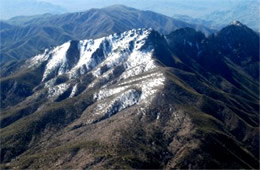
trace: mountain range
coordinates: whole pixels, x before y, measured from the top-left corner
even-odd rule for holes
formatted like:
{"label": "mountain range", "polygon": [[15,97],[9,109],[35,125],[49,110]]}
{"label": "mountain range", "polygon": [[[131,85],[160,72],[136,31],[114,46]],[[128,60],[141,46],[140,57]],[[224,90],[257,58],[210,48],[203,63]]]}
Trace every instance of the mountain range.
{"label": "mountain range", "polygon": [[259,24],[260,16],[260,1],[258,0],[250,0],[246,1],[238,1],[238,3],[233,7],[229,9],[223,9],[221,8],[212,12],[203,15],[199,17],[193,17],[185,15],[175,15],[172,17],[192,24],[197,24],[204,25],[210,28],[218,30],[224,27],[229,23],[235,20],[238,20],[242,22],[251,28],[258,32],[260,31],[260,22]]}
{"label": "mountain range", "polygon": [[116,5],[101,9],[93,9],[83,12],[70,13],[58,15],[47,14],[28,17],[22,16],[13,18],[9,20],[1,22],[0,34],[1,40],[0,50],[1,64],[18,59],[25,59],[35,55],[41,50],[53,46],[59,45],[71,39],[78,40],[90,38],[96,38],[108,35],[114,33],[123,32],[130,29],[137,28],[152,28],[162,33],[169,33],[179,28],[188,27],[196,28],[196,29],[208,34],[212,33],[213,31],[201,25],[193,25],[150,11],[143,11],[120,5]]}
{"label": "mountain range", "polygon": [[[46,49],[37,55],[27,60],[4,65],[1,72],[1,112],[0,116],[1,160],[1,168],[12,169],[116,169],[171,169],[175,168],[198,169],[226,168],[231,169],[259,169],[259,34],[236,20],[216,33],[206,36],[201,32],[191,28],[181,28],[169,33],[162,25],[171,25],[169,20],[158,19],[163,23],[157,30],[150,28],[133,29],[120,33],[115,33],[105,36],[96,29],[98,38],[82,40],[71,40],[61,45]],[[68,17],[75,15],[81,18],[95,18],[104,19],[107,15],[96,15],[101,10],[93,10],[86,13],[77,13],[63,16],[67,22],[66,29],[76,34],[81,27],[72,27],[68,21],[78,22]],[[149,12],[141,12],[137,17],[134,12],[132,17],[139,18],[145,26],[145,20],[141,20],[144,14],[154,18],[159,15]],[[115,26],[119,32],[127,27],[122,23]],[[59,25],[64,22],[59,16],[53,24]],[[121,16],[114,13],[109,14],[114,17]],[[127,25],[131,25],[131,20],[127,20]],[[85,32],[86,38],[91,33]],[[44,25],[45,21],[37,20]],[[114,26],[108,24],[110,29]]]}
{"label": "mountain range", "polygon": [[0,18],[1,20],[5,19],[9,19],[16,16],[27,16],[40,14],[49,13],[55,14],[64,13],[68,11],[64,8],[58,5],[53,4],[51,3],[38,0],[11,0],[7,1],[5,0],[1,0],[0,3]]}
{"label": "mountain range", "polygon": [[222,27],[226,24],[224,23],[228,23],[234,20],[239,20],[253,29],[258,31],[259,33],[260,29],[260,22],[259,24],[260,16],[260,2],[259,0],[253,1],[249,1],[251,0],[240,3],[234,7],[235,8],[229,10],[215,11],[208,15],[205,15],[205,16],[201,18],[205,20],[211,21],[216,25],[222,26]]}
{"label": "mountain range", "polygon": [[248,1],[240,0],[196,0],[196,3],[193,3],[193,0],[148,0],[150,1],[142,0],[144,1],[136,0],[108,0],[98,0],[100,1],[92,0],[85,1],[79,0],[12,0],[8,1],[2,0],[0,2],[0,19],[10,19],[11,17],[23,15],[24,16],[42,14],[46,13],[57,14],[57,13],[86,11],[92,8],[102,8],[110,6],[118,3],[123,4],[130,7],[135,8],[142,10],[149,10],[169,16],[176,14],[180,14],[185,15],[196,17],[203,16],[220,9],[223,10],[228,10],[232,8],[236,4],[250,1],[253,3],[258,0],[246,0]]}

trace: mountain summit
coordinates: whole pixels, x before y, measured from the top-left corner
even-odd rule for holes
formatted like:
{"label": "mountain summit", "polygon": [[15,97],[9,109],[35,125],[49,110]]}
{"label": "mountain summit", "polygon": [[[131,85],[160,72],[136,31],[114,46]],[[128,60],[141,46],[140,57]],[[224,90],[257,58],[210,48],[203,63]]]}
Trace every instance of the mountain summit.
{"label": "mountain summit", "polygon": [[[144,11],[124,6],[118,5],[100,9],[91,9],[87,11],[63,14],[59,15],[47,15],[49,14],[27,17],[16,17],[6,21],[11,27],[0,31],[1,41],[0,47],[2,52],[0,52],[1,58],[0,65],[12,60],[25,59],[36,55],[38,51],[52,46],[60,45],[72,39],[77,40],[96,38],[107,36],[110,34],[122,32],[132,29],[143,28],[152,28],[162,33],[167,34],[179,28],[188,27],[195,27],[208,33],[213,32],[203,26],[196,26],[150,11]],[[5,23],[0,23],[2,28]]]}
{"label": "mountain summit", "polygon": [[[258,168],[259,150],[259,101],[258,90],[259,80],[255,77],[256,73],[255,66],[259,64],[259,60],[255,60],[257,53],[252,53],[259,47],[253,46],[248,50],[247,45],[259,43],[259,35],[249,29],[238,29],[238,35],[248,35],[248,42],[241,39],[236,39],[236,35],[232,34],[228,37],[233,43],[224,39],[225,32],[232,32],[233,28],[228,26],[218,33],[207,38],[202,33],[190,28],[179,29],[167,35],[163,35],[152,29],[141,28],[113,34],[101,38],[76,41],[72,40],[61,45],[47,49],[42,53],[17,65],[8,65],[3,70],[1,80],[1,115],[0,119],[1,157],[1,167],[6,168],[43,168],[50,169],[93,168],[121,169],[126,168],[147,169],[196,168]],[[237,43],[241,45],[239,53],[235,52]]]}
{"label": "mountain summit", "polygon": [[242,26],[242,23],[238,22],[240,21],[235,20],[233,21],[232,21],[230,25]]}

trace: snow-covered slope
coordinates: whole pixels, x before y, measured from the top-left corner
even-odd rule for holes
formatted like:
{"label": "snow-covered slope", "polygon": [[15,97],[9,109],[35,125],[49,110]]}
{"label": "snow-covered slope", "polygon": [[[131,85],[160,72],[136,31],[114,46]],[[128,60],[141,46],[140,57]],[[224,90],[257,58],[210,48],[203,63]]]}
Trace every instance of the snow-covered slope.
{"label": "snow-covered slope", "polygon": [[[31,67],[36,65],[43,61],[47,61],[47,63],[43,77],[42,81],[46,81],[51,74],[55,71],[55,76],[64,74],[68,74],[72,78],[76,78],[92,70],[94,76],[101,76],[101,68],[105,66],[106,67],[111,68],[119,65],[123,63],[125,68],[129,70],[130,73],[127,73],[122,77],[127,78],[130,74],[133,75],[140,73],[138,72],[146,71],[154,67],[153,60],[151,62],[152,48],[143,50],[140,49],[144,44],[147,38],[151,31],[151,29],[134,29],[129,31],[119,34],[114,34],[107,37],[97,39],[93,40],[82,40],[77,43],[77,49],[79,53],[79,58],[77,62],[72,64],[74,65],[70,68],[69,66],[68,51],[71,45],[71,41],[66,43],[51,50],[47,51],[47,50],[42,54],[36,56],[28,61]],[[136,67],[136,71],[130,71],[132,67]],[[99,55],[96,54],[99,52]]]}
{"label": "snow-covered slope", "polygon": [[[84,92],[94,90],[93,97],[93,101],[101,101],[103,106],[97,105],[96,109],[97,114],[110,115],[121,110],[140,103],[147,103],[151,102],[158,89],[162,87],[165,80],[164,75],[155,63],[153,56],[154,47],[151,44],[145,45],[153,29],[133,29],[119,34],[113,34],[109,36],[93,40],[70,41],[52,49],[47,50],[27,61],[27,65],[32,68],[37,67],[44,62],[46,63],[42,78],[42,83],[47,91],[48,101],[53,101],[76,96]],[[77,88],[82,85],[82,76],[91,76],[83,91]],[[59,83],[57,81],[61,76],[66,77],[67,81]]]}
{"label": "snow-covered slope", "polygon": [[169,35],[165,36],[151,29],[138,29],[93,40],[71,41],[59,46],[47,50],[24,63],[11,64],[4,69],[8,77],[0,78],[1,89],[0,122],[1,154],[1,167],[8,169],[16,168],[23,169],[89,169],[138,169],[142,168],[169,169],[191,168],[195,169],[204,168],[233,168],[252,169],[258,167],[259,135],[259,100],[257,92],[259,88],[258,74],[259,58],[259,35],[242,24],[236,23],[228,26],[215,35],[207,38],[201,33],[189,28],[177,30]]}

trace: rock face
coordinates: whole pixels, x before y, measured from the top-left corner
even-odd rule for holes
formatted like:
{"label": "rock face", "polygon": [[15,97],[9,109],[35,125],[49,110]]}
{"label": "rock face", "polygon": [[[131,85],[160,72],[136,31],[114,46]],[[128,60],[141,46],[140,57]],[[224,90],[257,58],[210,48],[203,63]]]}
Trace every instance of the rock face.
{"label": "rock face", "polygon": [[[1,166],[7,168],[50,168],[54,169],[63,168],[151,168],[155,169],[162,168],[168,169],[173,168],[258,168],[259,162],[259,103],[258,90],[259,80],[254,76],[258,74],[254,68],[260,65],[255,51],[259,44],[246,52],[248,44],[258,44],[259,36],[247,27],[240,25],[230,25],[218,33],[207,38],[201,33],[189,28],[177,30],[166,36],[151,29],[134,29],[123,33],[92,40],[70,41],[62,45],[46,50],[42,53],[18,65],[9,65],[3,68],[1,80],[1,115],[0,119],[1,131]],[[230,44],[224,38],[227,31],[238,31],[237,34],[230,34],[229,40],[235,40]],[[235,37],[239,35],[250,36],[246,42]],[[234,50],[238,50],[244,56],[239,58]],[[241,58],[242,62],[236,62]]]}

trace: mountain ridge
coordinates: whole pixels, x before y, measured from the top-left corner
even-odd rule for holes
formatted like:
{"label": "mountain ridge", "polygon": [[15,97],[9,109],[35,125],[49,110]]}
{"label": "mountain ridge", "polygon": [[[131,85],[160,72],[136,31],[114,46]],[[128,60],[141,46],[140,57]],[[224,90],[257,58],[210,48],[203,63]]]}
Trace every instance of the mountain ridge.
{"label": "mountain ridge", "polygon": [[258,33],[260,29],[259,21],[258,23],[259,17],[259,7],[260,1],[240,1],[230,9],[226,9],[220,8],[207,14],[197,17],[193,18],[195,17],[191,15],[178,15],[176,14],[172,17],[189,23],[205,25],[209,28],[215,29],[219,30],[223,28],[229,23],[235,20],[239,20]]}
{"label": "mountain ridge", "polygon": [[1,2],[0,11],[1,9],[1,19],[9,19],[16,16],[25,15],[33,15],[45,13],[52,13],[56,14],[59,13],[63,13],[67,11],[67,10],[62,7],[58,5],[55,5],[51,3],[42,1],[26,0],[20,1],[22,0],[13,0],[11,1]]}
{"label": "mountain ridge", "polygon": [[[117,6],[112,8],[96,9],[92,9],[85,12],[81,12],[58,15],[43,15],[37,16],[13,18],[6,23],[18,25],[11,29],[1,31],[0,35],[2,39],[1,47],[1,63],[4,63],[10,60],[21,59],[25,59],[37,54],[39,50],[42,50],[47,47],[59,45],[69,40],[74,39],[98,38],[117,32],[123,32],[130,29],[144,27],[151,27],[161,32],[166,33],[182,27],[192,27],[192,25],[174,19],[166,16],[149,11],[143,11],[121,6]],[[204,30],[206,32],[211,32],[211,30],[201,26],[198,29]]]}
{"label": "mountain ridge", "polygon": [[[165,36],[151,29],[136,29],[93,40],[70,41],[62,45],[46,50],[18,67],[17,71],[1,77],[1,93],[2,108],[0,120],[1,127],[0,131],[3,147],[1,151],[1,166],[7,168],[132,168],[156,168],[160,169],[181,168],[258,168],[259,162],[259,97],[256,93],[259,89],[259,80],[250,72],[258,72],[254,69],[247,71],[251,64],[259,64],[259,60],[251,60],[259,55],[255,50],[260,36],[247,27],[242,29],[236,24],[223,29],[218,33],[209,37],[191,28],[183,28],[175,31]],[[232,32],[228,38],[233,41],[226,41],[226,33]],[[257,44],[251,49],[247,48],[248,44]],[[242,54],[240,58],[234,58],[238,54]],[[240,38],[247,35],[246,41]]]}

